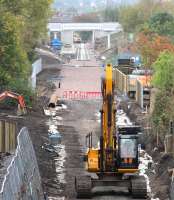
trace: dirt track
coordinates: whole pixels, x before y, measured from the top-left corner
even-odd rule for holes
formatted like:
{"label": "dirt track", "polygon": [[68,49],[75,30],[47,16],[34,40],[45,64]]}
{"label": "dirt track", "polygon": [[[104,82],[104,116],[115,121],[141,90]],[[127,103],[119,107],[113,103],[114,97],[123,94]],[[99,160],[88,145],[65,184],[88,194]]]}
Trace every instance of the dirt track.
{"label": "dirt track", "polygon": [[[58,129],[62,136],[62,142],[59,149],[59,155],[49,152],[42,148],[43,144],[48,142],[48,127],[49,117],[46,117],[43,112],[43,107],[48,100],[51,94],[53,94],[55,88],[48,88],[48,80],[57,78],[62,75],[60,72],[61,66],[54,62],[52,66],[52,59],[46,64],[49,65],[51,69],[45,71],[39,75],[41,92],[43,96],[48,96],[42,98],[41,102],[38,102],[28,114],[28,115],[20,119],[16,119],[19,125],[19,128],[23,126],[27,126],[30,132],[31,138],[33,142],[38,162],[44,190],[48,195],[50,200],[75,200],[74,179],[76,175],[87,173],[85,171],[83,160],[83,154],[85,151],[85,138],[86,134],[92,131],[94,134],[94,145],[97,145],[98,137],[100,133],[100,126],[97,115],[101,105],[101,102],[96,100],[74,101],[68,100],[64,102],[67,106],[67,110],[61,110],[57,112],[58,116],[63,118],[62,120],[58,120]],[[85,84],[88,91],[90,89],[99,90],[101,72],[96,70],[93,68],[89,70],[76,68],[75,70],[70,67],[66,69],[66,73],[69,71],[72,78],[73,84],[65,80],[65,89],[72,89],[76,88],[81,90]],[[164,185],[160,186],[161,182],[165,179],[166,175],[164,172],[169,165],[165,163],[163,167],[163,163],[168,161],[163,158],[159,167],[159,177],[153,177],[154,181],[152,184],[158,193],[162,198],[161,200],[167,199],[166,196],[168,192],[168,183],[164,183]],[[101,199],[112,200],[112,199],[125,200],[132,199],[126,191],[118,191],[109,197],[109,195],[105,196],[100,195],[101,191],[93,199],[97,200]],[[73,79],[73,74],[81,70],[88,77],[88,72],[91,79],[90,88],[89,88],[86,80],[84,84],[83,76],[75,74],[76,79]],[[5,109],[0,110],[9,114],[15,115],[13,108]],[[171,168],[174,166],[172,158],[171,164],[172,162]],[[135,109],[133,108],[133,114],[135,114]],[[94,73],[90,70],[94,69]],[[158,158],[155,162],[159,162]],[[164,190],[166,194],[162,194]],[[162,179],[160,176],[162,173]],[[161,165],[163,169],[160,168]]]}
{"label": "dirt track", "polygon": [[[83,159],[83,154],[85,151],[85,137],[88,132],[93,131],[94,135],[94,145],[97,145],[98,139],[100,132],[100,125],[97,116],[95,115],[98,111],[100,107],[101,103],[98,101],[67,101],[68,109],[67,113],[62,115],[63,119],[63,124],[66,125],[61,127],[61,132],[63,136],[63,143],[65,146],[66,153],[67,155],[65,164],[66,180],[66,184],[65,191],[61,193],[68,199],[75,199],[74,180],[75,175],[83,174],[86,173],[84,166]],[[130,195],[128,194],[127,190],[117,190],[117,192],[110,196],[107,195],[103,196],[101,190],[99,190],[96,196],[93,197],[93,199],[113,199],[124,200],[131,199]]]}
{"label": "dirt track", "polygon": [[[61,151],[58,157],[56,157],[47,152],[42,151],[41,155],[38,155],[40,166],[41,173],[43,180],[43,185],[46,192],[48,193],[49,199],[60,199],[61,196],[63,200],[64,199],[76,199],[76,196],[74,186],[74,179],[76,175],[82,174],[86,173],[84,164],[83,159],[83,155],[86,149],[85,146],[85,135],[92,131],[94,136],[93,141],[96,147],[98,142],[98,137],[100,134],[100,125],[99,121],[97,114],[101,107],[101,102],[96,100],[88,100],[76,101],[66,100],[64,103],[67,105],[68,109],[57,113],[59,117],[63,117],[59,122],[58,129],[62,136]],[[71,90],[96,91],[100,91],[100,82],[103,69],[94,67],[89,69],[85,67],[73,67],[69,66],[62,69],[60,75],[62,77],[61,82],[61,87],[54,91],[58,94],[62,93],[65,90]],[[122,192],[118,189],[117,193],[110,196],[109,195],[105,196],[100,195],[101,191],[100,189],[97,194],[93,199],[111,199],[126,200],[131,198],[126,190],[122,191]],[[41,78],[41,82],[47,80],[50,74],[45,73],[38,77]],[[45,131],[44,129],[44,134],[49,130],[47,126]],[[56,76],[58,72],[56,74],[53,70],[52,75]],[[89,80],[85,78],[89,76]],[[41,131],[38,137],[42,134]],[[36,147],[37,152],[39,147]],[[34,139],[34,143],[37,145]],[[83,63],[80,64],[83,66]],[[69,79],[70,76],[71,82]]]}

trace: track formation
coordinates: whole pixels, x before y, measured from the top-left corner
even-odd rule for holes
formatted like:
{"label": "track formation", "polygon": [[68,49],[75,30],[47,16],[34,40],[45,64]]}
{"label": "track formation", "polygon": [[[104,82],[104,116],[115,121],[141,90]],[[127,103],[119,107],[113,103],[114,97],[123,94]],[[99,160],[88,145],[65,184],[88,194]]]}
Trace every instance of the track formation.
{"label": "track formation", "polygon": [[90,57],[89,52],[85,44],[84,43],[80,43],[82,44],[77,45],[77,51],[76,49],[77,55],[77,60],[82,61],[90,60]]}

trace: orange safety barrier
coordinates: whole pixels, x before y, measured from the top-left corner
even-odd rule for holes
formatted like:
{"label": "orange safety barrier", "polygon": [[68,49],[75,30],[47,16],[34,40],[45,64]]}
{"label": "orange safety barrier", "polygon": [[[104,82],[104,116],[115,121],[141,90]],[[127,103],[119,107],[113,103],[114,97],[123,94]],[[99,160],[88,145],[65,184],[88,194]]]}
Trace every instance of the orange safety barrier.
{"label": "orange safety barrier", "polygon": [[64,91],[63,94],[63,99],[72,99],[76,100],[89,99],[97,99],[101,98],[102,95],[101,92],[93,92],[85,91],[87,92],[79,91]]}

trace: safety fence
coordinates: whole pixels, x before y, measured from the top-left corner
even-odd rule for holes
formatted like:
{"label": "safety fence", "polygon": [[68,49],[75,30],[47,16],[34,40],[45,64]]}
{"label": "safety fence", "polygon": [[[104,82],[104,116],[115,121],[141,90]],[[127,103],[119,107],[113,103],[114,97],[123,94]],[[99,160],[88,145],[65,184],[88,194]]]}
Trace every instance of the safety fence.
{"label": "safety fence", "polygon": [[16,123],[15,122],[11,122],[3,120],[0,120],[0,152],[7,153],[5,152],[11,153],[9,152],[14,152],[16,148],[17,142],[16,125]]}
{"label": "safety fence", "polygon": [[3,182],[0,189],[0,200],[15,200],[19,199],[26,200],[32,200],[30,199],[37,200],[43,200],[43,195],[41,185],[41,180],[38,167],[36,158],[34,150],[27,128],[22,128],[17,138],[17,143],[18,143],[16,151],[14,157],[13,157],[11,162],[7,169],[7,173],[4,176]]}
{"label": "safety fence", "polygon": [[93,99],[100,99],[102,95],[101,92],[91,92],[75,91],[64,91],[63,94],[63,99],[77,100],[81,100],[85,99],[83,100],[88,99],[86,100]]}
{"label": "safety fence", "polygon": [[31,81],[31,85],[34,90],[35,90],[36,86],[37,74],[39,74],[42,70],[42,59],[41,58],[37,60],[32,64],[32,70]]}

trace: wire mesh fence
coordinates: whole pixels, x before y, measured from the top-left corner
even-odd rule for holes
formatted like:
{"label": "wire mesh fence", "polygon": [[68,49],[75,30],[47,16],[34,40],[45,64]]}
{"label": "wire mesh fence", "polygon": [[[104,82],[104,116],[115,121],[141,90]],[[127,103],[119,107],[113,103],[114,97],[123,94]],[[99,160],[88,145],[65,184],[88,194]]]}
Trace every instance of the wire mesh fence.
{"label": "wire mesh fence", "polygon": [[36,158],[33,146],[28,132],[27,128],[23,128],[20,132],[17,138],[18,145],[14,156],[9,166],[8,167],[7,172],[4,176],[0,191],[0,200],[14,200],[18,199],[23,200],[38,200],[43,199],[42,193],[41,180],[38,167]]}

